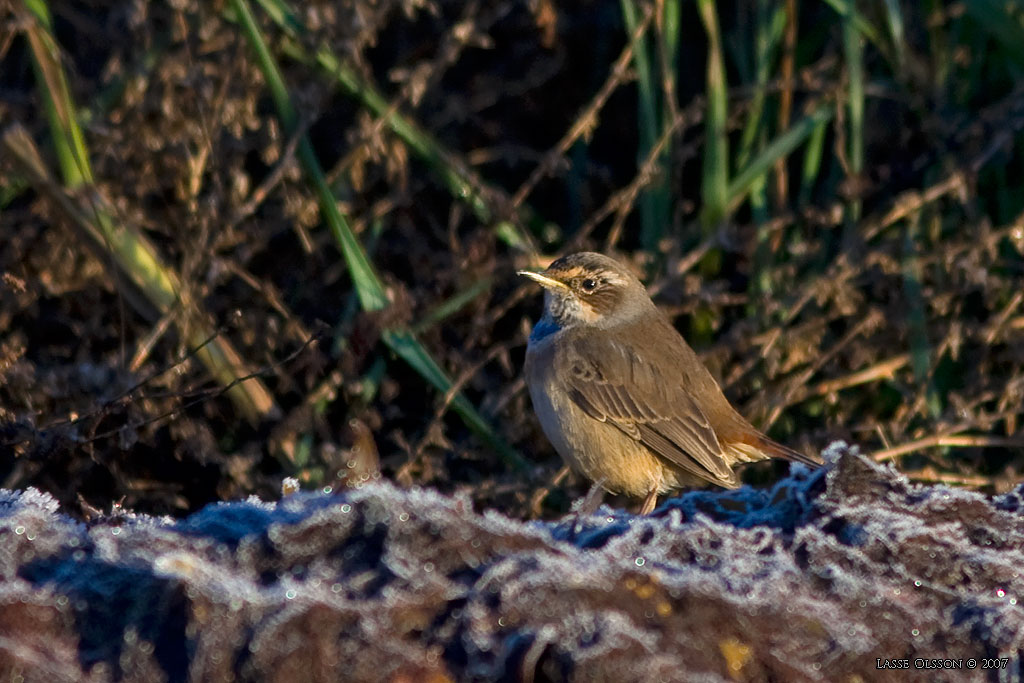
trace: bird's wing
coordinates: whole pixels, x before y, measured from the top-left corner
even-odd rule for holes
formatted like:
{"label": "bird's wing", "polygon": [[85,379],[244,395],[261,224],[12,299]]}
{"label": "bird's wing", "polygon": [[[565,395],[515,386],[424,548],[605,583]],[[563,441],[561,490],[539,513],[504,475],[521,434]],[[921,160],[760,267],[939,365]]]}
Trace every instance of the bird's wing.
{"label": "bird's wing", "polygon": [[673,371],[635,353],[611,335],[585,335],[577,338],[563,348],[564,355],[559,364],[572,400],[591,417],[614,425],[678,467],[703,479],[728,487],[737,485],[723,453],[723,448],[708,418],[687,386],[685,377],[672,376]]}

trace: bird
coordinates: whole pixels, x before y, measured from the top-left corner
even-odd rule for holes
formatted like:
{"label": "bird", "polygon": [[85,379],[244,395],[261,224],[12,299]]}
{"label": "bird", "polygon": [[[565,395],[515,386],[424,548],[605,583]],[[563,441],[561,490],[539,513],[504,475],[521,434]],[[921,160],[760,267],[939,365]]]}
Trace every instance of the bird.
{"label": "bird", "polygon": [[568,466],[604,491],[644,499],[638,513],[645,516],[654,510],[659,495],[709,482],[725,488],[739,487],[734,465],[777,457],[815,467],[821,462],[776,442],[755,428],[733,408],[717,382],[679,332],[653,302],[643,284],[626,267],[610,257],[594,252],[579,252],[558,258],[544,272],[516,271],[544,288],[544,313],[529,334],[524,372],[533,407],[545,435]]}

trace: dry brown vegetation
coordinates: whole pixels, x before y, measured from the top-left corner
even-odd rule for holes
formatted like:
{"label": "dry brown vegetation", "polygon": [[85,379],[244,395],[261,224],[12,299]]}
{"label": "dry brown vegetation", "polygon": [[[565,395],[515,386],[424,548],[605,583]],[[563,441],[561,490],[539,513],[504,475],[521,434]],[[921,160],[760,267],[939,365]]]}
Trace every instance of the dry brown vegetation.
{"label": "dry brown vegetation", "polygon": [[538,293],[512,273],[583,247],[615,254],[643,271],[653,293],[751,419],[794,447],[816,450],[841,437],[919,477],[1004,491],[1019,479],[1024,411],[1024,204],[1020,156],[1024,91],[1014,85],[1024,65],[1022,11],[1015,3],[919,4],[859,3],[862,14],[847,17],[826,3],[674,3],[310,2],[289,19],[276,2],[50,3],[51,28],[40,3],[17,0],[0,14],[0,459],[3,488],[41,487],[80,513],[112,506],[181,515],[213,500],[275,494],[287,474],[310,486],[339,486],[376,468],[399,484],[470,491],[477,503],[519,516],[559,514],[581,490],[576,484],[550,485],[559,463],[537,427],[520,376],[526,333],[539,311]]}

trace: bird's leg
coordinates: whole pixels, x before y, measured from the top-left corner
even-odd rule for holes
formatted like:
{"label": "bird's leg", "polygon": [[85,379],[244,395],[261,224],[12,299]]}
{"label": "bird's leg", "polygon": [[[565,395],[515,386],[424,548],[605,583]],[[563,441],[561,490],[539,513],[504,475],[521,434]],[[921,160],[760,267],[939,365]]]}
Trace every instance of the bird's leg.
{"label": "bird's leg", "polygon": [[550,483],[537,490],[531,499],[530,508],[533,518],[540,518],[542,511],[542,504],[546,497],[550,494],[552,489],[557,486],[568,476],[570,469],[568,465],[565,465],[555,474]]}
{"label": "bird's leg", "polygon": [[597,510],[603,500],[603,484],[605,480],[603,478],[593,484],[586,495],[572,504],[571,512],[567,519],[571,521],[571,527],[576,534],[582,527],[583,519]]}
{"label": "bird's leg", "polygon": [[657,503],[658,491],[658,487],[654,487],[646,496],[638,514],[641,515],[648,515],[653,511]]}
{"label": "bird's leg", "polygon": [[604,495],[603,485],[605,481],[603,478],[593,484],[586,495],[574,506],[576,514],[581,517],[589,515],[596,511],[603,501]]}

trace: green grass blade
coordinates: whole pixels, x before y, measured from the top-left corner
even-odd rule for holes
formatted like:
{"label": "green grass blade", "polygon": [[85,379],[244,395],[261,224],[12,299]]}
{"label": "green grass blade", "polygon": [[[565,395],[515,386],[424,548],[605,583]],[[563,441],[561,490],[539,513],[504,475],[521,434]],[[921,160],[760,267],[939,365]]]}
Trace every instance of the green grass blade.
{"label": "green grass blade", "polygon": [[[926,21],[927,28],[929,61],[932,66],[932,72],[931,83],[937,92],[944,91],[948,86],[948,80],[954,61],[954,57],[951,51],[950,32],[941,22]],[[945,11],[945,3],[941,0],[925,0],[922,4],[921,15],[927,17],[934,17],[941,16]]]}
{"label": "green grass blade", "polygon": [[765,16],[764,0],[759,0],[756,30],[754,38],[754,83],[757,88],[752,99],[740,140],[740,147],[737,153],[735,168],[739,169],[746,166],[751,156],[757,134],[761,130],[766,96],[765,88],[771,74],[771,66],[780,41],[785,24],[785,11],[783,7],[778,7],[770,18]]}
{"label": "green grass blade", "polygon": [[[177,322],[182,338],[196,349],[195,355],[226,391],[236,408],[252,424],[279,411],[268,390],[246,365],[237,350],[208,323],[204,314],[191,302],[181,301],[182,287],[177,275],[167,267],[155,246],[133,226],[119,223],[104,199],[94,193],[78,192],[74,201],[53,182],[26,131],[14,127],[4,135],[4,145],[41,193],[48,195],[91,240],[96,248],[112,256],[117,266],[163,315],[180,306],[182,314]],[[93,174],[84,135],[78,123],[78,115],[60,58],[60,52],[52,33],[52,22],[48,7],[43,0],[26,0],[23,5],[26,10],[24,31],[30,44],[33,67],[65,187],[72,190],[81,190],[93,184]]]}
{"label": "green grass blade", "polygon": [[[349,267],[353,283],[359,295],[360,304],[365,311],[383,310],[388,303],[383,287],[366,254],[338,207],[307,136],[302,134],[298,147],[298,158],[317,194],[322,214],[336,239]],[[271,54],[250,10],[246,0],[231,0],[238,19],[263,71],[282,122],[290,131],[294,131],[297,121],[297,116],[275,60]],[[451,390],[451,381],[429,353],[407,329],[389,329],[382,331],[382,338],[392,351],[406,362],[427,381],[441,392]],[[526,470],[526,462],[496,434],[493,428],[461,394],[456,394],[451,403],[452,407],[472,430],[494,449],[506,463],[518,470]]]}
{"label": "green grass blade", "polygon": [[[767,127],[762,122],[766,94],[765,90],[781,41],[786,22],[786,9],[780,5],[771,13],[768,0],[758,0],[756,6],[754,36],[753,79],[756,89],[741,138],[740,150],[737,156],[734,174],[747,166],[756,141],[759,150],[763,150],[768,136]],[[751,272],[751,288],[754,292],[767,293],[772,289],[772,264],[774,256],[767,223],[769,216],[767,196],[767,187],[770,170],[767,170],[752,181],[748,194],[752,217],[757,225],[756,244]],[[748,309],[753,316],[761,315],[760,305],[751,303]]]}
{"label": "green grass blade", "polygon": [[899,0],[884,0],[883,4],[886,11],[886,17],[889,30],[888,32],[893,46],[896,59],[896,67],[901,74],[905,63],[905,43],[906,39],[902,11]]}
{"label": "green grass blade", "polygon": [[934,419],[940,417],[942,410],[942,403],[930,374],[932,362],[932,351],[927,332],[927,321],[926,304],[923,289],[923,270],[921,266],[916,238],[919,232],[920,214],[916,213],[909,217],[904,237],[903,276],[903,287],[908,314],[907,322],[911,356],[911,363],[916,379],[924,389],[929,412]]}
{"label": "green grass blade", "polygon": [[831,106],[823,105],[817,110],[800,120],[785,133],[771,142],[750,162],[748,166],[738,173],[729,185],[727,192],[727,204],[730,211],[735,210],[744,200],[751,187],[761,177],[780,159],[786,157],[816,130],[832,118],[834,110]]}
{"label": "green grass blade", "polygon": [[835,10],[844,20],[848,20],[857,31],[875,45],[884,54],[886,50],[885,42],[881,36],[880,32],[872,25],[856,10],[855,3],[851,0],[824,0],[824,2]]}
{"label": "green grass blade", "polygon": [[[676,71],[679,67],[679,41],[681,33],[681,0],[665,0],[662,18],[662,28],[660,35],[665,51],[665,60],[667,64],[667,72],[664,77],[668,83],[667,91],[675,94],[678,89],[678,79]],[[663,107],[663,116],[668,113],[669,107]],[[671,121],[665,121],[662,126],[670,125]]]}
{"label": "green grass blade", "polygon": [[[847,155],[850,173],[855,179],[861,175],[864,165],[864,109],[865,103],[862,36],[855,22],[854,0],[847,0],[847,10],[843,18],[843,42],[848,78],[847,108],[848,114],[848,145]],[[852,199],[847,208],[847,228],[860,219],[861,212],[861,203],[859,199]]]}
{"label": "green grass blade", "polygon": [[486,277],[458,292],[440,305],[425,313],[412,330],[414,334],[419,334],[454,314],[489,289],[493,283],[493,278]]}
{"label": "green grass blade", "polygon": [[[660,102],[659,128],[651,144],[656,147],[665,132],[673,127],[677,109],[676,103],[678,78],[675,71],[679,68],[679,49],[681,0],[664,0],[660,22],[660,29],[657,33],[657,44],[660,51],[662,82]],[[672,227],[673,195],[670,185],[672,162],[672,146],[670,142],[658,156],[659,171],[647,193],[650,197],[650,210],[649,226],[644,237],[644,244],[655,251],[663,235]],[[644,160],[649,152],[649,147],[645,152]]]}
{"label": "green grass blade", "polygon": [[533,254],[538,252],[534,239],[521,225],[541,227],[544,222],[527,207],[519,207],[519,215],[512,220],[499,219],[494,205],[506,207],[511,204],[503,191],[490,185],[462,163],[432,136],[408,118],[393,110],[387,99],[352,67],[326,47],[322,47],[313,52],[306,48],[303,39],[308,34],[288,4],[280,0],[256,0],[268,15],[289,38],[283,44],[283,52],[296,61],[316,66],[331,78],[349,95],[355,98],[375,116],[382,117],[390,130],[400,139],[435,173],[454,198],[466,204],[482,223],[496,222],[494,226],[497,236],[513,248]]}
{"label": "green grass blade", "polygon": [[[362,247],[339,209],[307,135],[302,135],[297,146],[297,155],[318,198],[323,217],[336,240],[348,267],[362,308],[368,311],[383,310],[389,303],[383,286],[369,262]],[[246,2],[233,3],[243,30],[255,54],[287,135],[294,134],[298,126],[298,117],[280,72]]]}
{"label": "green grass blade", "polygon": [[[445,393],[450,391],[452,384],[450,380],[436,362],[408,330],[399,330],[391,329],[383,332],[383,337],[390,349],[407,363],[440,392]],[[450,406],[479,437],[494,450],[505,463],[516,471],[524,472],[528,470],[529,466],[519,453],[498,436],[491,426],[462,394],[458,393],[452,398]]]}
{"label": "green grass blade", "polygon": [[824,151],[825,136],[827,129],[827,121],[822,121],[814,127],[805,150],[801,174],[801,184],[798,196],[798,206],[802,207],[807,205],[810,201],[812,192],[821,170]]}
{"label": "green grass blade", "polygon": [[74,189],[93,182],[93,178],[83,134],[74,114],[74,108],[64,70],[60,65],[60,52],[52,33],[52,20],[47,4],[42,0],[25,0],[24,5],[32,14],[37,24],[25,30],[31,47],[33,69],[50,126],[54,147],[65,183],[69,188]]}
{"label": "green grass blade", "polygon": [[[658,123],[657,87],[650,61],[650,42],[645,34],[637,40],[633,53],[633,65],[637,74],[639,130],[643,144],[648,150],[657,137]],[[622,13],[627,35],[632,36],[636,31],[639,24],[639,15],[635,0],[621,0]]]}
{"label": "green grass blade", "polygon": [[[4,210],[27,190],[30,186],[28,179],[20,176],[7,175],[5,179],[6,183],[0,184],[0,212]],[[4,216],[0,213],[0,219]]]}
{"label": "green grass blade", "polygon": [[[651,62],[651,42],[645,33],[635,42],[633,54],[633,64],[637,77],[638,107],[638,140],[637,159],[639,164],[641,160],[646,158],[659,136],[660,123],[657,80]],[[664,223],[659,218],[657,191],[654,187],[648,187],[640,197],[641,241],[648,250],[656,244],[664,228]],[[635,35],[640,22],[639,12],[635,0],[621,0],[620,4],[627,36]]]}
{"label": "green grass blade", "polygon": [[701,220],[705,233],[710,233],[727,215],[729,180],[729,160],[727,130],[728,104],[727,86],[720,29],[714,0],[698,0],[698,10],[707,35],[708,47],[706,77],[706,93],[708,105],[705,129],[705,144],[702,183],[702,194],[703,204]]}
{"label": "green grass blade", "polygon": [[1018,68],[1024,68],[1024,28],[1020,21],[1020,3],[1002,2],[994,0],[973,0],[964,4],[967,14],[978,24],[1002,47],[1001,56],[1011,59]]}
{"label": "green grass blade", "polygon": [[[748,166],[756,141],[763,146],[765,138],[763,122],[766,97],[765,88],[769,79],[772,63],[781,41],[786,19],[785,8],[777,7],[773,13],[769,14],[766,0],[759,0],[754,40],[754,82],[757,88],[751,101],[747,118],[740,138],[740,148],[737,154],[735,168],[736,172]],[[750,194],[751,207],[756,221],[761,222],[767,219],[767,204],[765,189],[767,182],[767,173],[752,184]]]}

